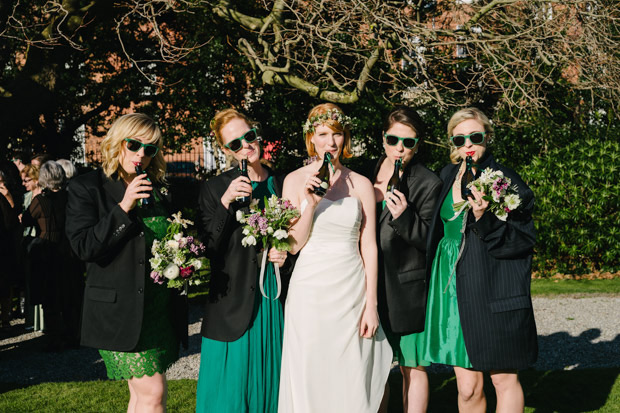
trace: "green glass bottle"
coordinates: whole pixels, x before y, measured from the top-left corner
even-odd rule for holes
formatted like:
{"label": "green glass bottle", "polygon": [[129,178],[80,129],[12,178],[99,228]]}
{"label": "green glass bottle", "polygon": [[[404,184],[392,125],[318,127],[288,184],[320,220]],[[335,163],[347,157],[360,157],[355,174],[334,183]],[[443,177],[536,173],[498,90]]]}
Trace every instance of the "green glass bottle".
{"label": "green glass bottle", "polygon": [[323,197],[326,193],[330,186],[330,177],[329,168],[331,161],[331,155],[325,152],[323,162],[319,170],[318,178],[319,178],[321,182],[320,186],[314,188],[314,193],[319,196]]}

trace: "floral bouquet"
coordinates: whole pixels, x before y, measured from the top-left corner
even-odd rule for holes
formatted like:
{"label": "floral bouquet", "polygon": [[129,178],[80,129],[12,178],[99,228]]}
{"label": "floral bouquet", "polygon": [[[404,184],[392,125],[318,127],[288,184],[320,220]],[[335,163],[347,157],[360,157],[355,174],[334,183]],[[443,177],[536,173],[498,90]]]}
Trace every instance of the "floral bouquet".
{"label": "floral bouquet", "polygon": [[[483,199],[489,202],[488,210],[495,214],[497,218],[503,221],[507,219],[509,213],[517,209],[521,204],[521,200],[518,195],[516,186],[511,185],[511,180],[503,175],[502,171],[486,168],[477,179],[468,184],[468,188],[474,187],[480,192],[484,193]],[[469,207],[469,203],[466,201],[454,205],[455,211],[459,211],[465,207]]]}
{"label": "floral bouquet", "polygon": [[150,260],[152,270],[150,275],[155,283],[162,284],[167,280],[167,287],[182,289],[188,285],[198,285],[204,282],[207,271],[207,260],[203,255],[206,247],[191,235],[186,236],[183,232],[189,225],[193,225],[192,221],[183,219],[180,212],[172,215],[173,219],[168,218],[170,224],[163,239],[154,241],[151,250],[153,256]]}
{"label": "floral bouquet", "polygon": [[[258,242],[262,242],[263,253],[260,277],[260,289],[263,296],[267,297],[264,292],[263,285],[263,281],[266,259],[269,247],[272,246],[281,251],[290,251],[290,245],[288,239],[288,230],[290,227],[292,219],[299,217],[300,213],[288,200],[279,198],[275,195],[271,195],[270,199],[265,197],[264,203],[265,208],[261,210],[258,206],[258,199],[253,199],[249,208],[249,213],[245,213],[241,210],[236,211],[236,217],[237,221],[243,224],[243,233],[244,237],[241,242],[244,247],[255,246]],[[278,287],[278,292],[276,298],[278,298],[281,289],[281,285],[278,266],[276,264],[275,269]]]}

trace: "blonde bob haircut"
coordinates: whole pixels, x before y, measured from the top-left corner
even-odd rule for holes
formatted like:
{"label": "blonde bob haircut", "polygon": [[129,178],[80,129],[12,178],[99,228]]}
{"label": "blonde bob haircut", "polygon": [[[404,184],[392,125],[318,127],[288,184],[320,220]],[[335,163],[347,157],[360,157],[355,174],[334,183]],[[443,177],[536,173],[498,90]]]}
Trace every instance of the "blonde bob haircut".
{"label": "blonde bob haircut", "polygon": [[114,121],[101,144],[102,162],[102,167],[105,175],[109,177],[118,172],[120,165],[120,158],[124,140],[126,138],[131,138],[140,137],[147,143],[157,145],[160,149],[152,159],[146,171],[150,179],[155,182],[163,182],[166,169],[166,164],[164,158],[162,148],[163,138],[159,128],[153,119],[146,115],[141,113],[132,113],[120,117]]}
{"label": "blonde bob haircut", "polygon": [[479,109],[474,107],[468,107],[460,110],[453,114],[448,123],[447,129],[448,137],[448,143],[450,147],[450,159],[453,164],[457,164],[461,161],[461,157],[456,147],[452,143],[450,137],[453,136],[453,131],[457,125],[464,121],[471,119],[474,119],[480,122],[483,126],[486,133],[485,140],[487,145],[490,143],[494,130],[490,121],[486,115]]}
{"label": "blonde bob haircut", "polygon": [[38,181],[39,179],[39,173],[40,169],[38,165],[30,164],[26,164],[28,165],[25,165],[21,172],[22,177],[27,177],[33,180]]}
{"label": "blonde bob haircut", "polygon": [[215,136],[215,140],[222,150],[226,149],[225,148],[223,140],[221,133],[222,128],[227,124],[234,119],[243,119],[251,129],[257,126],[252,120],[242,113],[233,108],[229,108],[220,111],[215,114],[214,118],[210,121],[210,126]]}
{"label": "blonde bob haircut", "polygon": [[[329,119],[320,123],[328,127],[335,132],[342,132],[344,135],[344,142],[341,157],[347,159],[353,156],[351,148],[351,136],[350,127],[347,125],[342,125],[336,120]],[[343,114],[345,113],[336,105],[332,103],[323,103],[312,108],[309,113],[307,119],[310,120],[316,117],[328,113],[326,112],[336,110]],[[314,145],[311,140],[315,133],[314,129],[305,133],[305,141],[308,155],[312,157],[314,156],[318,156]]]}

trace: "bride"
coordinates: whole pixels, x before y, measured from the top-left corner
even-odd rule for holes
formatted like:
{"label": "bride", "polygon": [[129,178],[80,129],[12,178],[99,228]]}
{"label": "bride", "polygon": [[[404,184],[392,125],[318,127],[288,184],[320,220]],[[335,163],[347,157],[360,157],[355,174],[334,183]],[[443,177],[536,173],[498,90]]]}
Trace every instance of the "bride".
{"label": "bride", "polygon": [[[318,160],[289,174],[284,182],[283,197],[290,200],[303,213],[290,230],[292,253],[300,252],[290,283],[285,309],[284,335],[279,400],[279,412],[374,412],[378,410],[392,359],[392,351],[380,326],[377,311],[377,251],[375,229],[375,201],[372,183],[364,177],[341,165],[339,157],[351,157],[350,119],[335,105],[327,103],[313,107],[303,128],[309,156],[318,156]],[[329,189],[323,198],[314,194],[313,189],[320,185],[318,170],[326,153],[330,153],[332,164]]]}

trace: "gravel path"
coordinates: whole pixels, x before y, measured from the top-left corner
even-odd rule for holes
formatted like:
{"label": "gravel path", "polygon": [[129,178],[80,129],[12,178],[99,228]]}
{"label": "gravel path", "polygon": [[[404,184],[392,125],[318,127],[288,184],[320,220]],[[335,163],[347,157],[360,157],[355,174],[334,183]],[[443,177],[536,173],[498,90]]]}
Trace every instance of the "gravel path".
{"label": "gravel path", "polygon": [[[538,370],[555,370],[583,368],[620,367],[620,296],[562,296],[551,298],[534,297],[534,306],[539,338],[539,358],[534,368]],[[0,332],[0,382],[30,385],[45,382],[82,381],[106,379],[105,368],[96,349],[83,348],[56,353],[47,353],[42,351],[44,338],[41,333],[24,332],[23,319],[14,321],[11,329]],[[200,360],[200,307],[190,306],[189,349],[182,352],[180,360],[171,367],[167,374],[169,379],[197,379]],[[441,366],[430,370],[442,371]]]}

